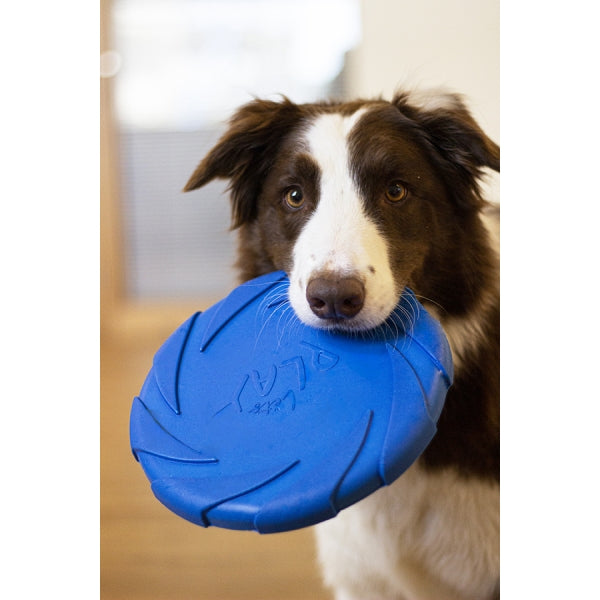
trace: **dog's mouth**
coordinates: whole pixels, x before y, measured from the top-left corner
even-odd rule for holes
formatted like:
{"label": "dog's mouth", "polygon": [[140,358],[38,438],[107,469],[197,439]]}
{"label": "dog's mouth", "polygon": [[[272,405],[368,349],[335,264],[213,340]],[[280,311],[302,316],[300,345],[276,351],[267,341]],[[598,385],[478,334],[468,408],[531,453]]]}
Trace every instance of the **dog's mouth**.
{"label": "dog's mouth", "polygon": [[345,318],[308,319],[300,318],[308,326],[333,333],[340,333],[352,335],[361,335],[376,331],[382,327],[385,327],[392,315],[391,313],[383,317],[375,319],[371,318],[354,317],[349,319]]}

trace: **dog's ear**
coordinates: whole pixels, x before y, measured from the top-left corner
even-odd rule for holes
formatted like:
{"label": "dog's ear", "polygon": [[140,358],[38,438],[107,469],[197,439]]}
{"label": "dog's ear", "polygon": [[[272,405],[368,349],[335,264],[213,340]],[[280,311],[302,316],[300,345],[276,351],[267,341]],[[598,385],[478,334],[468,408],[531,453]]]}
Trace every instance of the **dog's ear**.
{"label": "dog's ear", "polygon": [[402,113],[417,123],[438,155],[442,158],[444,170],[454,181],[458,176],[462,182],[468,184],[473,192],[459,197],[459,204],[480,206],[478,182],[482,174],[482,168],[487,167],[500,172],[500,147],[486,135],[476,122],[465,105],[460,94],[440,93],[428,95],[401,93],[395,96],[392,102]]}
{"label": "dog's ear", "polygon": [[256,217],[256,202],[273,156],[285,135],[299,118],[299,107],[284,97],[281,102],[261,100],[255,100],[241,107],[230,120],[228,129],[215,146],[199,164],[184,188],[186,192],[199,188],[215,178],[229,179],[232,204],[232,224],[234,229]]}

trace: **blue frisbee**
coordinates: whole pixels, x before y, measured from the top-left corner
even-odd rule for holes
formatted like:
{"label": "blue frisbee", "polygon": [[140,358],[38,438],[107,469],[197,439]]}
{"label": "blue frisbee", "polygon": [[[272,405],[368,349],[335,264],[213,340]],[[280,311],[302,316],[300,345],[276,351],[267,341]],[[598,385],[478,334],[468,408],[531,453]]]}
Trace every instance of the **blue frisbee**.
{"label": "blue frisbee", "polygon": [[196,314],[179,327],[158,351],[139,396],[134,399],[130,419],[130,439],[133,453],[144,469],[156,497],[173,512],[198,525],[268,533],[299,529],[333,517],[340,511],[397,479],[418,457],[431,441],[453,375],[450,349],[440,325],[425,310],[407,289],[390,319],[379,328],[359,335],[313,329],[300,322],[290,307],[287,294],[289,281],[283,272],[275,272],[247,282],[205,312]]}

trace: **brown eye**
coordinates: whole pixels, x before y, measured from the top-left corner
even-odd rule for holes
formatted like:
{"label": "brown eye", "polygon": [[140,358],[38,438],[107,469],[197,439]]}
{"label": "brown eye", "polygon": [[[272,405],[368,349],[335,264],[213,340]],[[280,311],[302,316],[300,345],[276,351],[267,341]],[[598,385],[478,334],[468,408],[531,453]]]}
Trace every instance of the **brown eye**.
{"label": "brown eye", "polygon": [[294,210],[301,208],[304,204],[304,196],[302,191],[299,187],[295,186],[288,189],[285,194],[285,199],[286,205],[290,208]]}
{"label": "brown eye", "polygon": [[408,194],[408,190],[402,183],[398,182],[394,182],[390,184],[386,190],[386,197],[389,202],[393,203],[397,203],[402,201],[406,198]]}

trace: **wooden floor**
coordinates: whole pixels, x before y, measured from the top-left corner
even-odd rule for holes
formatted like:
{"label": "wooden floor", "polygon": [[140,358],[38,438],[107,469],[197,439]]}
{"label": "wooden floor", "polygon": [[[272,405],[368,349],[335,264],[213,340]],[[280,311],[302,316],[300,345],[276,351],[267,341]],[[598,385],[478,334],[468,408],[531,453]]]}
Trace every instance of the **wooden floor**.
{"label": "wooden floor", "polygon": [[262,536],[253,532],[237,532],[213,528],[203,529],[175,516],[155,499],[142,469],[134,459],[129,447],[128,429],[129,411],[133,397],[138,393],[152,361],[152,356],[164,338],[164,331],[140,337],[103,335],[101,360],[101,600],[254,600],[323,600],[330,597],[321,586],[315,558],[312,530],[307,529],[289,533]]}

